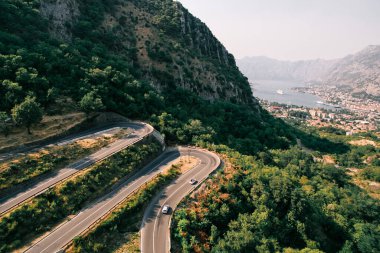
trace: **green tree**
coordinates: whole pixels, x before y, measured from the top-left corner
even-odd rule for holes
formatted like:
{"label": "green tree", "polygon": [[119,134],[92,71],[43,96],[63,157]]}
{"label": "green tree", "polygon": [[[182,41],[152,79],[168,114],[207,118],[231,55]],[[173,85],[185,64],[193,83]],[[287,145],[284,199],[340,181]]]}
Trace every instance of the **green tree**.
{"label": "green tree", "polygon": [[49,89],[48,88],[47,94],[47,98],[45,99],[49,102],[55,102],[55,101],[59,95],[59,92],[57,88],[53,87]]}
{"label": "green tree", "polygon": [[379,249],[380,251],[380,225],[371,224],[365,223],[359,223],[354,225],[355,231],[353,235],[353,239],[356,244],[359,251],[360,252],[378,252]]}
{"label": "green tree", "polygon": [[3,104],[4,108],[8,111],[9,110],[16,104],[21,102],[23,97],[23,91],[21,86],[17,83],[13,82],[9,80],[5,80],[2,82],[2,86],[4,90]]}
{"label": "green tree", "polygon": [[39,104],[36,102],[36,98],[34,97],[27,96],[24,101],[20,104],[16,105],[12,110],[12,114],[13,120],[19,125],[25,125],[28,131],[28,134],[31,134],[30,128],[33,124],[38,123],[42,120],[43,113],[41,108]]}
{"label": "green tree", "polygon": [[80,107],[82,111],[86,113],[87,117],[91,112],[95,112],[103,109],[104,107],[102,100],[99,96],[96,95],[95,91],[92,91],[83,96],[83,97],[80,102]]}
{"label": "green tree", "polygon": [[212,246],[216,245],[219,235],[219,233],[218,228],[214,225],[211,226],[210,238],[209,240]]}
{"label": "green tree", "polygon": [[178,139],[184,143],[193,142],[191,143],[196,143],[199,141],[211,141],[215,132],[211,127],[204,127],[201,121],[192,119],[188,121],[188,123],[184,125],[182,129],[178,131],[177,136],[178,134]]}
{"label": "green tree", "polygon": [[9,128],[6,121],[7,121],[9,117],[8,116],[6,112],[0,112],[0,132],[4,134],[6,137],[9,133]]}

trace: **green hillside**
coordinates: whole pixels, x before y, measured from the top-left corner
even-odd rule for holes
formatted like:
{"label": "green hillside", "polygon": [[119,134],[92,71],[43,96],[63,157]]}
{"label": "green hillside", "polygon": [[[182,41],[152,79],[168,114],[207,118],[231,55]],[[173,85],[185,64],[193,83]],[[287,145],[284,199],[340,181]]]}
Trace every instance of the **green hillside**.
{"label": "green hillside", "polygon": [[[152,121],[167,136],[168,141],[185,143],[211,140],[229,145],[245,152],[251,153],[266,147],[286,147],[293,139],[290,133],[281,121],[276,120],[260,109],[252,95],[247,79],[237,70],[234,59],[203,23],[194,17],[178,3],[170,1],[83,1],[33,1],[7,0],[1,2],[0,61],[1,68],[0,77],[0,110],[10,115],[14,107],[24,101],[27,96],[34,97],[47,114],[60,114],[68,100],[80,110],[102,109],[117,112],[129,117]],[[100,104],[93,109],[96,100]]]}
{"label": "green hillside", "polygon": [[[193,144],[218,152],[226,164],[206,185],[195,199],[188,199],[175,214],[172,227],[174,250],[184,252],[378,252],[380,248],[380,203],[377,195],[370,195],[356,184],[346,172],[346,166],[365,168],[369,156],[373,161],[366,177],[374,180],[378,171],[377,155],[380,148],[363,149],[355,148],[336,138],[323,139],[315,129],[301,130],[273,117],[261,108],[253,96],[247,80],[237,69],[234,58],[214,36],[204,23],[190,14],[179,2],[170,0],[0,0],[0,129],[5,135],[14,124],[8,123],[10,116],[20,125],[31,128],[44,115],[61,115],[68,111],[75,113],[83,110],[88,118],[98,111],[116,112],[127,117],[148,122],[165,135],[168,144]],[[49,228],[34,224],[42,221],[35,215],[33,220],[22,215],[23,220],[33,223],[23,227],[15,213],[12,217],[12,224],[3,219],[0,231],[0,252],[6,252],[22,246],[24,241],[15,237],[23,238],[37,234]],[[336,158],[336,166],[322,164],[318,159],[327,154]],[[295,147],[297,138],[312,151],[307,153]],[[48,216],[45,224],[59,220]],[[91,249],[95,244],[90,244],[85,247]],[[76,199],[68,195],[67,200]],[[58,218],[63,218],[68,212]]]}

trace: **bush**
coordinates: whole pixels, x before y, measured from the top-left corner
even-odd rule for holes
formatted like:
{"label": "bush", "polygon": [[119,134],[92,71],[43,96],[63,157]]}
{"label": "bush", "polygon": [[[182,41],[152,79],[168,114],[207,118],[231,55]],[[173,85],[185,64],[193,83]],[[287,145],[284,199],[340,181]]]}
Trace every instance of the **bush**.
{"label": "bush", "polygon": [[360,174],[365,179],[374,181],[379,182],[380,182],[380,167],[370,167],[363,169]]}

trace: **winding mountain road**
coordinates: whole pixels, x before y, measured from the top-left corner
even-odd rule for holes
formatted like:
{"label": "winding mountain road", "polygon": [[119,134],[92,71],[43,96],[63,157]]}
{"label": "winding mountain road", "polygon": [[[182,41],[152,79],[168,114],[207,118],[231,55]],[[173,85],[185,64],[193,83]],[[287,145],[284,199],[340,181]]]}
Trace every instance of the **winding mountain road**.
{"label": "winding mountain road", "polygon": [[[21,189],[4,196],[0,200],[0,215],[3,215],[26,201],[42,193],[51,187],[75,174],[99,161],[103,160],[140,141],[147,136],[154,133],[154,128],[148,124],[137,122],[123,122],[101,129],[94,133],[89,134],[94,135],[107,131],[107,129],[113,129],[116,127],[129,129],[133,130],[131,134],[120,139],[105,147],[91,155],[84,158],[66,167],[54,172],[48,174],[41,180],[25,186]],[[57,143],[58,146],[74,140],[88,136],[89,135],[81,135],[79,136],[75,136],[71,138],[66,138],[63,142]]]}
{"label": "winding mountain road", "polygon": [[[145,212],[141,227],[141,252],[158,253],[170,251],[170,221],[171,215],[161,215],[161,208],[165,203],[175,208],[182,199],[193,190],[196,186],[189,184],[190,178],[198,180],[197,185],[209,176],[214,170],[218,168],[221,162],[218,156],[208,151],[187,147],[180,147],[167,150],[148,165],[129,178],[117,185],[109,193],[95,201],[72,218],[61,224],[25,251],[29,253],[47,253],[59,251],[67,246],[75,237],[80,235],[89,229],[112,211],[120,203],[146,183],[150,181],[178,158],[186,155],[196,157],[200,162],[197,166],[183,174],[154,198]],[[58,183],[70,177],[93,164],[111,156],[151,135],[163,142],[162,137],[148,124],[137,122],[121,122],[94,130],[90,130],[85,133],[74,135],[59,142],[54,145],[64,145],[79,139],[115,130],[117,128],[125,128],[133,130],[131,134],[120,139],[93,154],[57,171],[48,174],[34,183],[26,185],[18,191],[10,194],[0,199],[0,215],[7,213],[26,201],[44,192]]]}
{"label": "winding mountain road", "polygon": [[[173,211],[182,199],[192,191],[215,170],[220,166],[221,162],[218,156],[208,151],[203,150],[183,148],[179,150],[183,154],[188,154],[199,159],[202,162],[186,173],[182,175],[163,191],[154,198],[146,210],[144,216],[140,231],[141,237],[141,241],[140,248],[142,253],[161,253],[170,252],[170,224]],[[169,214],[162,214],[162,207],[165,205],[169,205],[170,209]],[[190,185],[190,179],[194,179],[198,181],[196,185]]]}
{"label": "winding mountain road", "polygon": [[[167,189],[170,196],[170,202],[173,206],[181,200],[190,190],[187,180],[193,177],[197,177],[201,180],[206,177],[220,165],[220,159],[214,154],[206,151],[190,148],[178,148],[166,151],[152,162],[111,192],[93,203],[93,204],[83,210],[73,218],[60,226],[30,248],[24,252],[33,253],[43,253],[56,252],[63,248],[77,236],[81,234],[111,211],[120,203],[146,183],[162,172],[165,168],[182,155],[190,155],[199,158],[201,163],[173,182]],[[149,229],[143,231],[144,246],[147,249],[154,245],[149,244],[151,230]],[[144,217],[143,224],[150,224],[149,219],[149,215]],[[169,224],[165,222],[161,224],[160,229],[165,229],[164,226]],[[155,244],[160,247],[156,252],[162,252],[161,245]],[[148,209],[155,210],[160,208]]]}

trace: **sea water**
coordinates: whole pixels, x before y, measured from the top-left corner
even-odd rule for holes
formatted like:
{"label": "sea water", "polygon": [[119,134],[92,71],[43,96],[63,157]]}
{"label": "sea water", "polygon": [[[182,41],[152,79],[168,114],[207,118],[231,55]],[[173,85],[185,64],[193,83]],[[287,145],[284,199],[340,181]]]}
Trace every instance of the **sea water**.
{"label": "sea water", "polygon": [[[253,95],[258,98],[264,100],[271,102],[275,102],[283,104],[292,105],[302,106],[312,108],[318,108],[333,109],[333,107],[328,105],[317,103],[319,101],[323,101],[323,99],[315,95],[304,93],[299,92],[292,90],[292,88],[301,87],[306,87],[305,84],[293,81],[266,80],[252,81],[251,87],[253,91]],[[283,90],[283,94],[279,94],[279,90]]]}

